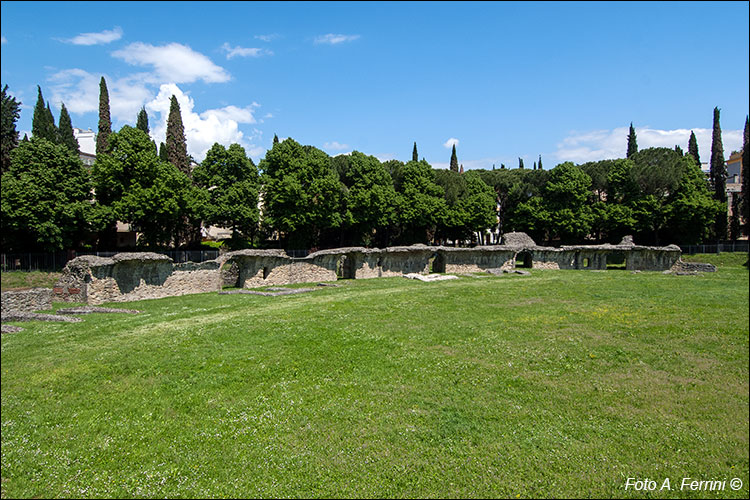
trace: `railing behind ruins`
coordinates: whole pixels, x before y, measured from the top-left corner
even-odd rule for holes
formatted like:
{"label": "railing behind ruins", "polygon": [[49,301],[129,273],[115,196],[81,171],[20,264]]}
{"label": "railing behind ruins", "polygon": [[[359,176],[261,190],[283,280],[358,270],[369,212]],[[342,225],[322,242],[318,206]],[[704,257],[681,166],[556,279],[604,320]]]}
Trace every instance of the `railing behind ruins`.
{"label": "railing behind ruins", "polygon": [[680,245],[681,252],[689,255],[696,254],[730,252],[749,252],[749,247],[748,240],[741,241],[728,241],[711,244],[685,245]]}
{"label": "railing behind ruins", "polygon": [[[96,255],[102,257],[111,257],[119,252],[87,252],[61,251],[46,253],[20,253],[0,254],[0,268],[3,272],[10,271],[37,271],[58,272],[63,269],[67,262],[78,256],[85,255]],[[728,241],[713,244],[681,245],[680,249],[684,254],[734,252],[750,252],[748,240]],[[218,258],[219,250],[209,249],[211,250],[183,250],[161,251],[155,252],[169,256],[175,263],[192,262],[202,262]],[[303,258],[310,254],[310,250],[296,249],[284,251],[292,258]]]}
{"label": "railing behind ruins", "polygon": [[[67,262],[78,256],[87,255],[95,255],[101,257],[111,257],[119,252],[99,252],[85,251],[79,252],[65,251],[45,253],[24,253],[0,254],[0,268],[3,272],[10,271],[37,271],[58,272],[63,269]],[[220,250],[174,250],[172,251],[160,251],[154,252],[169,256],[175,263],[192,262],[202,262],[218,258]]]}

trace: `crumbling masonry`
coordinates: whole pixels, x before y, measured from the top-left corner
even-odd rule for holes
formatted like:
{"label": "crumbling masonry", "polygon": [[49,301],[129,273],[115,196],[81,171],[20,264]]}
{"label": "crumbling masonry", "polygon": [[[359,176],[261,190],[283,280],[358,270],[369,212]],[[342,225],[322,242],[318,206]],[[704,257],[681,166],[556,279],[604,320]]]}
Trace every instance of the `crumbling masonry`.
{"label": "crumbling masonry", "polygon": [[191,263],[175,264],[166,256],[154,253],[120,253],[111,258],[81,256],[69,262],[53,291],[54,300],[85,303],[93,305],[109,302],[123,302],[221,290],[225,287],[247,288],[298,283],[333,281],[339,278],[358,279],[399,276],[411,273],[472,273],[521,267],[539,269],[576,269],[605,270],[608,263],[624,265],[625,269],[651,271],[679,270],[682,264],[680,248],[674,245],[663,247],[646,247],[633,244],[632,239],[626,238],[618,245],[589,245],[554,247],[539,246],[524,233],[511,233],[503,236],[502,245],[467,248],[435,247],[420,245],[379,249],[356,247],[318,251],[303,258],[292,258],[282,250],[244,250],[226,253],[217,259],[199,264]]}

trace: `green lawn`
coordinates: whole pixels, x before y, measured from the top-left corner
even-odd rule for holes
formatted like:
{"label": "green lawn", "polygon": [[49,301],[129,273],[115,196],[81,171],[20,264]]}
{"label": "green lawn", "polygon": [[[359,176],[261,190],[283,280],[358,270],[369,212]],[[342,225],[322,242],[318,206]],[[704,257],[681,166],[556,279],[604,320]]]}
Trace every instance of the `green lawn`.
{"label": "green lawn", "polygon": [[62,274],[58,272],[32,271],[13,271],[9,272],[4,272],[0,273],[0,287],[2,291],[24,289],[38,287],[52,288],[59,279]]}
{"label": "green lawn", "polygon": [[[121,304],[144,312],[138,316],[90,315],[81,324],[25,323],[23,332],[2,335],[2,497],[522,497],[748,498],[748,270],[741,266],[748,256],[723,254],[719,271],[698,276],[675,276],[654,272],[533,271],[531,276],[512,275],[426,283],[398,278],[341,281],[340,288],[325,287],[307,294],[276,297],[206,294]],[[724,492],[679,491],[681,479],[727,480]],[[624,491],[627,477],[671,482],[672,491]],[[729,489],[732,477],[744,481],[739,491]]]}

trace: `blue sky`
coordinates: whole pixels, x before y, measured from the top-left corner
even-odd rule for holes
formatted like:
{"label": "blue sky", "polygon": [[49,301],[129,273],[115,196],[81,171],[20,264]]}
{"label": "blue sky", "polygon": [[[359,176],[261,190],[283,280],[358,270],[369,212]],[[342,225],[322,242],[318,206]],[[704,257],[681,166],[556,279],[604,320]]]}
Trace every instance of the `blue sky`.
{"label": "blue sky", "polygon": [[163,141],[169,97],[175,93],[180,102],[191,154],[200,161],[213,142],[242,144],[256,162],[263,157],[275,134],[318,147],[333,155],[356,150],[384,159],[410,160],[414,140],[421,156],[436,167],[447,167],[453,143],[465,168],[517,167],[520,156],[528,168],[541,154],[545,169],[564,161],[582,162],[624,156],[629,123],[636,127],[639,147],[679,145],[686,150],[690,129],[697,133],[702,161],[709,161],[713,107],[720,107],[725,153],[741,148],[741,136],[749,106],[748,2],[393,2],[2,2],[0,19],[2,35],[1,81],[23,104],[18,130],[29,132],[38,84],[57,118],[61,101],[70,111],[74,127],[97,130],[99,78],[106,76],[115,130],[134,122],[139,108],[146,105],[153,137]]}

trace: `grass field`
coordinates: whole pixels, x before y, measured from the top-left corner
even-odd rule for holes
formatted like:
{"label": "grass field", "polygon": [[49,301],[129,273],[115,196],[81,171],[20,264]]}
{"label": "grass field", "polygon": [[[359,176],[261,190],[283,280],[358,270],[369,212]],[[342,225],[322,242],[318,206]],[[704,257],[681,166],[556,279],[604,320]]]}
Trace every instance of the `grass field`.
{"label": "grass field", "polygon": [[52,288],[63,273],[55,272],[33,271],[14,271],[0,273],[0,289],[3,291],[24,289],[38,287]]}
{"label": "grass field", "polygon": [[[2,335],[2,497],[523,497],[748,498],[749,351],[748,336],[748,274],[745,254],[722,254],[718,272],[693,277],[651,273],[532,270],[532,276],[511,275],[426,283],[400,278],[340,281],[340,288],[325,287],[307,294],[276,297],[205,294],[130,303],[123,306],[144,311],[138,316],[90,315],[81,324],[25,323],[23,332]],[[680,490],[684,479],[727,481],[723,492]],[[657,481],[657,492],[624,490],[627,477]],[[729,488],[732,477],[744,481],[739,491]],[[715,255],[690,257],[710,263]],[[668,477],[671,489],[658,491]]]}

